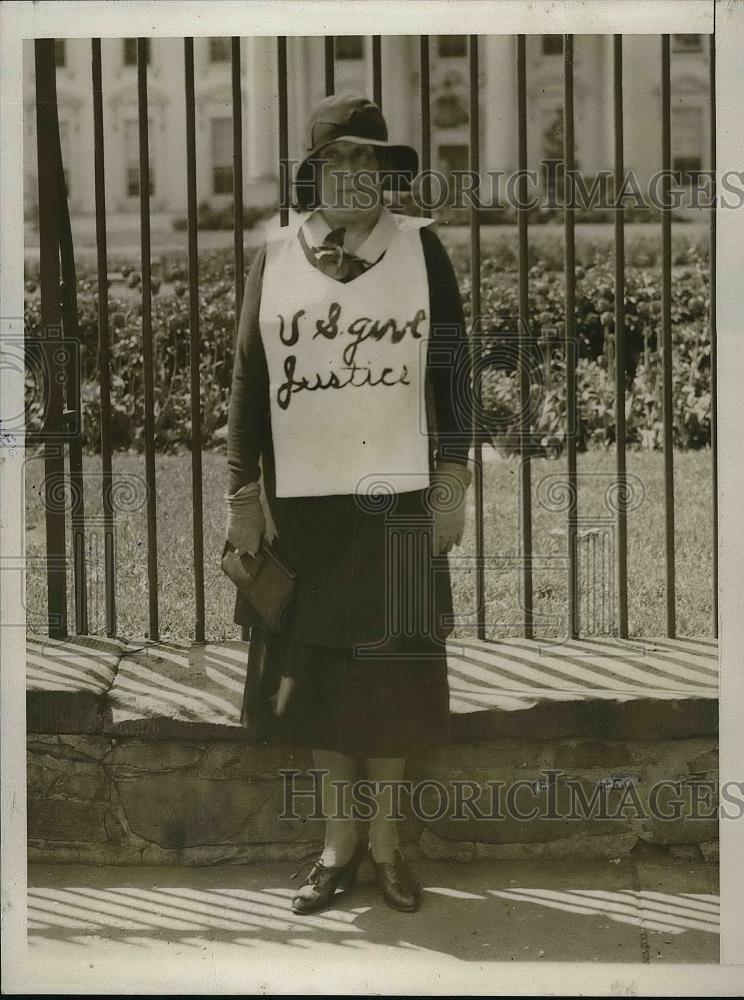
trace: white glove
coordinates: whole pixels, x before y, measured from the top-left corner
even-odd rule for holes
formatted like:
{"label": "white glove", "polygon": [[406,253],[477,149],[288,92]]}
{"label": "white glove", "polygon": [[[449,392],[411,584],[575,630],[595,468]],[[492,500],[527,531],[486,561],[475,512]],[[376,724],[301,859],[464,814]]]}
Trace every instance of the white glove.
{"label": "white glove", "polygon": [[242,487],[234,494],[225,494],[224,498],[227,502],[226,538],[236,549],[239,555],[247,553],[255,555],[258,551],[266,526],[265,517],[260,497],[260,485],[256,482]]}
{"label": "white glove", "polygon": [[472,472],[468,467],[459,463],[445,461],[437,464],[431,483],[431,506],[434,516],[434,554],[448,553],[452,547],[460,544],[464,530],[465,518],[465,500],[468,487],[472,479]]}

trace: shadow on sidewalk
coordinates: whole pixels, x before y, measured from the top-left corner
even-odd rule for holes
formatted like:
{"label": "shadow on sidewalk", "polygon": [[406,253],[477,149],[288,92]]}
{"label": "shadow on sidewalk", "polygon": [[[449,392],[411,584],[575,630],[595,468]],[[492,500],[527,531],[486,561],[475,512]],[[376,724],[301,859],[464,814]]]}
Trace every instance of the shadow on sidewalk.
{"label": "shadow on sidewalk", "polygon": [[198,868],[99,868],[75,866],[31,867],[29,874],[29,944],[38,955],[51,942],[80,946],[104,940],[136,946],[173,943],[202,948],[206,940],[222,946],[304,948],[321,944],[332,949],[380,952],[381,961],[393,949],[411,949],[467,961],[718,962],[718,906],[714,868],[681,862],[660,865],[511,862],[467,864],[426,862],[414,867],[424,887],[424,903],[418,914],[402,914],[388,909],[363,868],[360,884],[349,894],[337,894],[334,907],[313,916],[293,916],[289,903],[294,890],[287,865]]}

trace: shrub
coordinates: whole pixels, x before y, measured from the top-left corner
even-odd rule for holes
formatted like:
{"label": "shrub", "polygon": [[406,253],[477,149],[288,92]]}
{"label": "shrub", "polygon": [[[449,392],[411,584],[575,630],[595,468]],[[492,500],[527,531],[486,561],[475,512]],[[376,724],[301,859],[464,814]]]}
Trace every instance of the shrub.
{"label": "shrub", "polygon": [[[674,447],[693,449],[709,446],[711,439],[710,345],[704,330],[695,325],[684,324],[672,331],[672,410]],[[593,446],[611,446],[616,438],[614,366],[603,356],[597,359],[580,358],[576,366],[577,446],[581,451]],[[657,351],[651,351],[639,366],[634,379],[625,384],[626,445],[649,450],[661,449],[663,445],[663,360]],[[566,427],[565,354],[560,350],[551,360],[549,378],[541,377],[539,367],[532,383],[530,414],[532,453],[557,454],[564,450]],[[517,371],[491,370],[484,373],[481,397],[484,427],[493,443],[508,451],[518,451],[521,405]]]}
{"label": "shrub", "polygon": [[[158,450],[168,451],[191,444],[190,336],[188,295],[152,299],[153,360],[155,439]],[[210,277],[201,283],[199,308],[200,374],[203,444],[214,443],[214,433],[226,420],[235,331],[235,304],[234,285],[229,275],[216,278],[209,267]],[[111,393],[113,417],[112,442],[115,448],[142,448],[144,444],[144,374],[140,309],[139,303],[112,296],[109,300],[111,351]],[[78,320],[81,345],[84,422],[84,448],[97,453],[100,446],[100,434],[97,296],[78,292]],[[27,334],[32,337],[41,334],[39,297],[27,300],[25,314]]]}
{"label": "shrub", "polygon": [[[214,207],[205,201],[199,204],[197,210],[197,228],[201,230],[229,230],[233,228],[234,222],[234,203],[231,202],[221,207]],[[271,216],[277,211],[276,205],[263,207],[252,205],[244,206],[243,213],[243,229],[252,229],[262,220]],[[188,224],[186,217],[178,217],[173,220],[172,225],[176,231],[186,231]]]}
{"label": "shrub", "polygon": [[[596,360],[604,352],[606,342],[614,335],[614,264],[606,256],[597,254],[592,265],[576,267],[575,307],[574,311],[578,356]],[[625,296],[626,376],[632,380],[644,352],[656,350],[661,316],[661,278],[647,266],[632,265],[626,268]],[[490,257],[483,261],[481,281],[481,330],[498,344],[518,330],[519,299],[517,274],[501,266],[498,258]],[[561,342],[564,336],[565,293],[563,275],[540,263],[533,263],[529,273],[529,328],[534,336]],[[701,254],[693,247],[688,250],[686,266],[675,270],[672,275],[672,300],[671,317],[673,328],[683,324],[705,327],[709,305],[708,273]],[[470,275],[466,273],[460,280],[466,314],[471,309],[472,285]]]}

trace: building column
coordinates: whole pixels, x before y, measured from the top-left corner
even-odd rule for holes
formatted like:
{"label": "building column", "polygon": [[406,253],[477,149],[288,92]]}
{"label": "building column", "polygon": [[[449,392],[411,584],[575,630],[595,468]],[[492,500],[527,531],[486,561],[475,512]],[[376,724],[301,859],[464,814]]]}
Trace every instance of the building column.
{"label": "building column", "polygon": [[598,117],[604,120],[603,140],[600,144],[600,162],[597,169],[614,169],[614,35],[604,35],[597,38],[597,44],[601,46],[598,62],[605,80],[605,113],[599,110]]}
{"label": "building column", "polygon": [[261,177],[278,176],[278,103],[276,57],[276,43],[274,37],[250,37],[245,40],[246,48],[242,58],[245,68],[244,120],[244,180],[254,180]]}
{"label": "building column", "polygon": [[[288,85],[288,154],[291,159],[298,159],[304,151],[305,133],[309,108],[312,102],[309,86],[309,61],[312,57],[312,47],[320,45],[320,40],[303,36],[293,37],[289,36],[287,42]],[[320,48],[317,52],[320,57]]]}
{"label": "building column", "polygon": [[[382,91],[383,113],[387,123],[389,134],[392,140],[418,145],[417,124],[420,132],[420,110],[417,104],[418,94],[414,92],[411,82],[412,71],[418,68],[418,36],[383,36],[381,41]],[[371,80],[372,69],[371,47],[370,43],[369,71]],[[412,53],[411,42],[416,45],[416,59]],[[373,88],[370,82],[370,95]]]}
{"label": "building column", "polygon": [[[483,82],[481,89],[481,168],[483,173],[489,170],[502,171],[505,176],[500,182],[500,187],[492,193],[495,199],[501,191],[502,202],[506,179],[509,174],[517,169],[518,160],[516,66],[516,41],[513,35],[481,36],[479,50],[481,71]],[[484,199],[491,197],[491,184],[487,183],[483,192]]]}

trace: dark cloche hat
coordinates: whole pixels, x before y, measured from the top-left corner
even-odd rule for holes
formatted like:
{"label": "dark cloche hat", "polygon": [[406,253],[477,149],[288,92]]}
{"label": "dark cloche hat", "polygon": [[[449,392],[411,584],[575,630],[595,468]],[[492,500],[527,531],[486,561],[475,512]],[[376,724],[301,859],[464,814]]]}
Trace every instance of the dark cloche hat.
{"label": "dark cloche hat", "polygon": [[304,204],[314,185],[314,170],[313,163],[324,146],[336,140],[342,140],[381,147],[384,151],[383,160],[383,169],[398,189],[407,190],[418,171],[418,155],[415,149],[409,146],[389,142],[387,125],[378,104],[362,95],[345,93],[332,95],[319,102],[311,111],[305,143],[305,157],[298,168],[295,181],[297,200]]}

